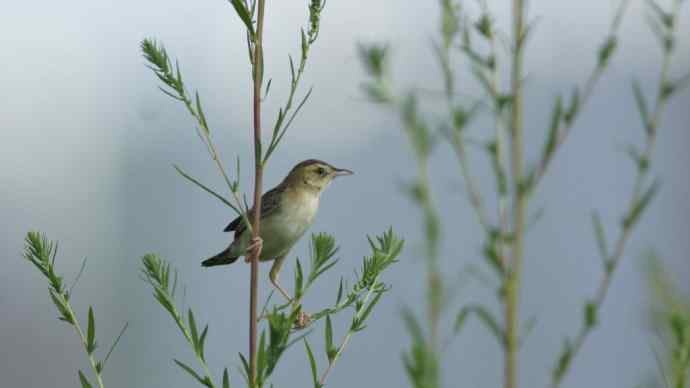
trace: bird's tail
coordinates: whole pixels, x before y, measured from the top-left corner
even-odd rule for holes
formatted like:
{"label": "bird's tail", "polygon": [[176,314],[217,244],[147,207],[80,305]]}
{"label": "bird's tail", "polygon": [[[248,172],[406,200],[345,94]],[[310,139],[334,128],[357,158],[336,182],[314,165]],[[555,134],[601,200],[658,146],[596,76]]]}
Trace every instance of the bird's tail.
{"label": "bird's tail", "polygon": [[220,265],[225,265],[234,263],[239,257],[231,255],[231,248],[229,247],[217,255],[205,260],[200,264],[204,267],[208,267]]}

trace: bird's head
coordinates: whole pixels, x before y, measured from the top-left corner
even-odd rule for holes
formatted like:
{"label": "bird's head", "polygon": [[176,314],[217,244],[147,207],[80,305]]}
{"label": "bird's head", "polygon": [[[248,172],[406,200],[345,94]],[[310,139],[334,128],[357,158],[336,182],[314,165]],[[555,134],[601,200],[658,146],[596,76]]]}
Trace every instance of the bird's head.
{"label": "bird's head", "polygon": [[288,184],[307,189],[316,191],[319,193],[327,187],[333,179],[339,176],[350,175],[354,174],[351,170],[337,168],[325,162],[314,159],[310,159],[299,163],[291,170],[286,179]]}

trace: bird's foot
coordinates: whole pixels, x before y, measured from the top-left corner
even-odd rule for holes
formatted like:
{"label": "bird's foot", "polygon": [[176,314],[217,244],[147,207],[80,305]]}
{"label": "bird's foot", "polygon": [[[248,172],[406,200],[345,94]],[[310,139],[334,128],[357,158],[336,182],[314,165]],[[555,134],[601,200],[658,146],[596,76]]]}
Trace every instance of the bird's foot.
{"label": "bird's foot", "polygon": [[247,248],[245,258],[245,262],[249,263],[253,257],[258,257],[259,256],[263,246],[263,239],[260,237],[254,237],[251,241],[249,246]]}
{"label": "bird's foot", "polygon": [[305,328],[310,325],[312,320],[311,319],[310,315],[305,312],[301,311],[296,321],[295,320],[294,328],[300,330]]}

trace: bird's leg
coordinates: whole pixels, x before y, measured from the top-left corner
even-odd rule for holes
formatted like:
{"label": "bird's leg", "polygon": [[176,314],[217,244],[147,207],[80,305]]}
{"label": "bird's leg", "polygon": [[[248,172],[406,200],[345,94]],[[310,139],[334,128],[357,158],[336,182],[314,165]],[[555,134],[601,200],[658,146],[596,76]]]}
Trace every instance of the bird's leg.
{"label": "bird's leg", "polygon": [[[293,298],[279,285],[278,280],[278,274],[286,257],[287,257],[287,253],[286,253],[275,259],[274,263],[270,271],[269,277],[272,284],[283,296],[290,303],[295,302]],[[311,323],[311,319],[310,315],[303,311],[301,311],[295,323],[295,329],[302,329],[306,327]]]}
{"label": "bird's leg", "polygon": [[245,262],[249,263],[252,257],[257,257],[257,261],[263,246],[263,241],[261,237],[253,237],[251,240],[249,245],[246,250],[247,254],[245,256]]}
{"label": "bird's leg", "polygon": [[286,257],[287,257],[287,253],[275,259],[270,271],[269,277],[272,284],[283,296],[288,302],[292,303],[293,299],[289,295],[278,283],[278,274]]}

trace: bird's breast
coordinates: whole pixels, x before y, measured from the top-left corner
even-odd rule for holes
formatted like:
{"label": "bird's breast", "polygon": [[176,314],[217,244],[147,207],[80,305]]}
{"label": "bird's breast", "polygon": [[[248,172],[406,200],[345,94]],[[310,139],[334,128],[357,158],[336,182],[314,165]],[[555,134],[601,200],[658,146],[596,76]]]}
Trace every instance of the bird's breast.
{"label": "bird's breast", "polygon": [[294,230],[294,233],[301,235],[312,223],[318,209],[319,203],[319,196],[311,193],[295,192],[286,194],[286,196],[282,208],[283,216],[288,227]]}
{"label": "bird's breast", "polygon": [[282,199],[279,212],[264,219],[262,217],[261,234],[264,241],[262,256],[262,260],[269,260],[281,255],[292,247],[304,234],[311,224],[317,212],[319,200],[318,196],[296,192],[287,192]]}

